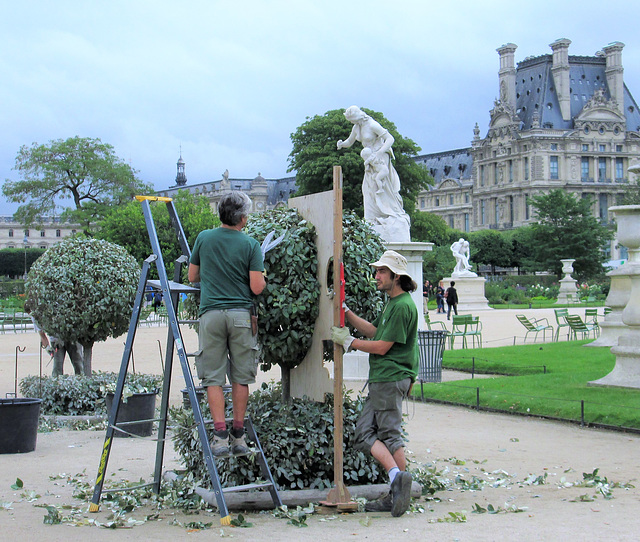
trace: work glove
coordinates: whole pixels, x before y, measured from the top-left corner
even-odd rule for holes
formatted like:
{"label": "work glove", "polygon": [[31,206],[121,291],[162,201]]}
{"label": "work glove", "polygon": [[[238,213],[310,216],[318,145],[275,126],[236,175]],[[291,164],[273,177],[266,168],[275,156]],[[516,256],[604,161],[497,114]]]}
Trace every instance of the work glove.
{"label": "work glove", "polygon": [[350,311],[349,307],[345,304],[347,303],[343,301],[342,304],[342,308],[345,314]]}
{"label": "work glove", "polygon": [[331,331],[331,338],[334,343],[339,344],[343,347],[345,352],[349,352],[351,345],[355,338],[349,334],[348,328],[344,327],[340,327],[332,326]]}

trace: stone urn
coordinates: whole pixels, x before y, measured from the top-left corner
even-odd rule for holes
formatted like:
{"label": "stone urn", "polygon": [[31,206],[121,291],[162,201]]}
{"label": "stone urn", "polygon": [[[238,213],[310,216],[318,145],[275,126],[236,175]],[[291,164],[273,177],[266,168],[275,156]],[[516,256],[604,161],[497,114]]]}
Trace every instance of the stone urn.
{"label": "stone urn", "polygon": [[562,271],[566,275],[559,281],[560,285],[557,303],[560,304],[569,304],[578,302],[578,298],[576,280],[571,277],[573,270],[573,264],[576,259],[561,259],[562,267]]}

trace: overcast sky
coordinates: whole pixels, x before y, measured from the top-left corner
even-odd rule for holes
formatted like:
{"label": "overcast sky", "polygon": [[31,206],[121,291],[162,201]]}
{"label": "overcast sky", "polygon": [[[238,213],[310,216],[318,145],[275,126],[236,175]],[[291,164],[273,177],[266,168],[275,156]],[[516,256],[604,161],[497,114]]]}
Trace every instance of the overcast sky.
{"label": "overcast sky", "polygon": [[[517,44],[516,62],[550,52],[549,44],[561,37],[572,40],[569,55],[592,55],[613,41],[623,42],[624,78],[636,100],[640,99],[640,33],[635,3],[626,1],[456,1],[244,0],[138,0],[0,0],[0,101],[0,165],[3,178],[18,179],[13,167],[19,146],[75,136],[101,138],[158,190],[173,186],[181,146],[189,185],[219,179],[227,168],[231,178],[286,177],[291,134],[306,118],[355,104],[381,112],[427,153],[469,146],[476,121],[483,136],[488,128],[489,112],[498,93],[499,46],[511,42]],[[0,196],[0,215],[16,210]]]}

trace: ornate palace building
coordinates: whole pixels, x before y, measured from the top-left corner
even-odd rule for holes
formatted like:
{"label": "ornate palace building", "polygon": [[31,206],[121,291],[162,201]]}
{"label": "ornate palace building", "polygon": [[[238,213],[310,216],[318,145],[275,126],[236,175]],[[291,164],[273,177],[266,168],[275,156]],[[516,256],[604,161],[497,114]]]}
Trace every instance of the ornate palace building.
{"label": "ornate palace building", "polygon": [[[594,200],[594,214],[604,222],[610,222],[608,208],[617,204],[628,180],[627,167],[640,161],[640,110],[623,81],[622,52],[624,45],[618,42],[608,45],[594,56],[572,56],[568,54],[570,40],[560,39],[550,45],[553,54],[527,58],[515,66],[514,59],[517,46],[510,43],[497,49],[500,58],[499,81],[499,96],[490,112],[489,129],[483,138],[476,123],[471,148],[418,156],[415,161],[428,168],[435,181],[431,189],[420,194],[418,208],[439,215],[452,227],[464,231],[487,229],[506,230],[531,223],[535,218],[528,203],[529,196],[559,188]],[[610,254],[613,259],[621,257],[613,241]]]}
{"label": "ornate palace building", "polygon": [[230,178],[228,170],[222,174],[221,179],[187,186],[187,179],[185,169],[185,164],[181,154],[177,164],[177,173],[174,185],[165,190],[157,192],[157,196],[173,197],[179,190],[187,190],[191,193],[207,196],[213,209],[217,214],[217,206],[221,196],[231,191],[237,190],[246,192],[252,200],[254,212],[261,212],[279,207],[286,206],[289,195],[296,190],[295,177],[267,180],[259,174],[253,179],[242,179]]}
{"label": "ornate palace building", "polygon": [[0,249],[9,248],[41,248],[46,249],[81,230],[80,226],[61,221],[60,217],[46,217],[41,219],[41,224],[36,227],[31,227],[27,229],[14,220],[12,216],[0,216]]}

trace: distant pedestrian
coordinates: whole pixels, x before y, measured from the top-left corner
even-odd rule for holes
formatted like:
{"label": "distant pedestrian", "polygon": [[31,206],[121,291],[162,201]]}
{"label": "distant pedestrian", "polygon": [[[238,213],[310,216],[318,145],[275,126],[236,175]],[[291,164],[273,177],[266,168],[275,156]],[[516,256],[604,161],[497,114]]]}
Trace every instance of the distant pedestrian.
{"label": "distant pedestrian", "polygon": [[423,287],[423,312],[425,315],[428,311],[428,307],[429,297],[431,292],[431,288],[429,280],[425,280]]}
{"label": "distant pedestrian", "polygon": [[450,318],[452,308],[456,316],[458,313],[457,309],[458,299],[457,292],[455,288],[455,281],[451,281],[450,286],[445,293],[445,297],[447,304],[448,308],[447,313],[447,320],[451,319]]}
{"label": "distant pedestrian", "polygon": [[436,291],[437,313],[441,313],[443,314],[445,313],[444,302],[444,296],[445,292],[441,282],[437,285]]}

